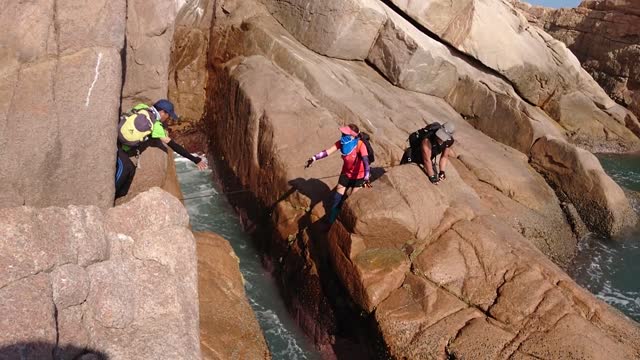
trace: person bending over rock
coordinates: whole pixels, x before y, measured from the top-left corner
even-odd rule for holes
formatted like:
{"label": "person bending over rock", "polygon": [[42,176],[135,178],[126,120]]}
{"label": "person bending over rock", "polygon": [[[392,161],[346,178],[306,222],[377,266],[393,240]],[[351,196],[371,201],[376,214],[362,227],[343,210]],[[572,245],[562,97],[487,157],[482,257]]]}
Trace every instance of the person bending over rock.
{"label": "person bending over rock", "polygon": [[169,100],[161,99],[152,106],[144,104],[138,104],[127,114],[122,114],[118,128],[118,145],[116,167],[116,198],[126,195],[135,175],[136,167],[131,160],[131,156],[137,157],[145,146],[149,145],[155,140],[159,140],[162,144],[167,145],[177,153],[195,163],[200,170],[204,170],[208,165],[199,157],[192,155],[167,135],[166,128],[166,122],[170,119],[179,119],[175,113],[173,104]]}
{"label": "person bending over rock", "polygon": [[[422,164],[431,182],[436,185],[441,181],[446,180],[445,170],[454,140],[453,135],[455,128],[454,124],[447,122],[442,125],[438,122],[434,122],[426,127],[418,130],[409,136],[410,147],[406,149],[402,158],[401,164],[412,163]],[[438,166],[436,166],[436,155],[440,155]]]}
{"label": "person bending over rock", "polygon": [[359,136],[359,129],[355,124],[351,124],[339,128],[342,134],[340,140],[329,148],[318,153],[307,160],[306,167],[308,167],[314,162],[330,155],[339,150],[343,160],[343,167],[333,194],[331,205],[331,209],[327,218],[329,223],[333,223],[337,216],[339,209],[347,188],[353,188],[352,193],[357,191],[363,187],[370,187],[369,179],[370,177],[370,168],[367,148]]}

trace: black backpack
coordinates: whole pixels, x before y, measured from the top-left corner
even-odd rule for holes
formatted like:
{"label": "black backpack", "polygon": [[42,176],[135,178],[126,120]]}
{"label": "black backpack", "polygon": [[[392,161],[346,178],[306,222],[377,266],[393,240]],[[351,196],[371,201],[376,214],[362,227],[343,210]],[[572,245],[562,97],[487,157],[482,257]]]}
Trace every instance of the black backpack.
{"label": "black backpack", "polygon": [[359,137],[362,142],[363,142],[367,149],[368,155],[368,159],[370,164],[374,162],[375,160],[374,150],[370,142],[370,137],[367,133],[363,132],[360,132]]}
{"label": "black backpack", "polygon": [[414,132],[409,135],[408,141],[411,148],[418,148],[420,145],[423,139],[430,137],[442,127],[441,123],[435,122],[430,124],[425,127]]}

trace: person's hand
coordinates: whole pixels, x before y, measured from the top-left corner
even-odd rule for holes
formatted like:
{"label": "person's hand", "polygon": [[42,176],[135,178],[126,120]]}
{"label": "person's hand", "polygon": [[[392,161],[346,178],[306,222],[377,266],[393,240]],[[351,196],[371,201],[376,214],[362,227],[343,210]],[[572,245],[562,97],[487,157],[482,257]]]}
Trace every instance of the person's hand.
{"label": "person's hand", "polygon": [[368,176],[365,176],[363,180],[364,180],[363,185],[362,187],[367,188],[371,188],[372,186],[370,182],[370,175],[366,175]]}
{"label": "person's hand", "polygon": [[441,181],[446,179],[446,176],[444,171],[440,171],[438,175],[438,180]]}
{"label": "person's hand", "polygon": [[207,165],[206,160],[205,162],[202,158],[196,165],[198,169],[202,171],[203,170],[207,169],[208,166]]}
{"label": "person's hand", "polygon": [[309,158],[306,163],[305,165],[305,169],[306,168],[310,167],[313,162],[315,161],[313,157],[311,158]]}

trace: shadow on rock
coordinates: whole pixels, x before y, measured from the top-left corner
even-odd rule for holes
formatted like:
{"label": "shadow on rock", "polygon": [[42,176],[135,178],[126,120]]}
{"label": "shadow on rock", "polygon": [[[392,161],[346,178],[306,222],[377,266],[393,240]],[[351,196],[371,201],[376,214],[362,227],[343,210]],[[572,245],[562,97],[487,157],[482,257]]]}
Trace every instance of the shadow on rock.
{"label": "shadow on rock", "polygon": [[58,360],[108,360],[109,358],[105,352],[93,349],[71,345],[63,346],[59,346],[55,344],[46,342],[22,342],[14,344],[0,347],[0,360],[12,360],[16,359],[27,360],[43,360],[47,359]]}

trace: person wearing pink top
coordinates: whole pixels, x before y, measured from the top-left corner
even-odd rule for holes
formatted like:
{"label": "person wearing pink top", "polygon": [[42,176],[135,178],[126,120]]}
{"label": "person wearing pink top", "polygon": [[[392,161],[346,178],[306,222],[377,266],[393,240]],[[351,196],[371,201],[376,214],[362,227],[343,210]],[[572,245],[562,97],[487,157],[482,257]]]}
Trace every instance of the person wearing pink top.
{"label": "person wearing pink top", "polygon": [[333,196],[331,209],[328,216],[329,223],[333,223],[337,216],[341,202],[347,189],[352,188],[352,193],[363,187],[370,187],[369,179],[370,177],[370,167],[367,148],[363,142],[359,139],[359,129],[355,124],[351,124],[339,128],[342,135],[340,140],[336,142],[333,146],[316,154],[307,160],[306,168],[314,162],[330,155],[339,150],[343,160],[343,167]]}

